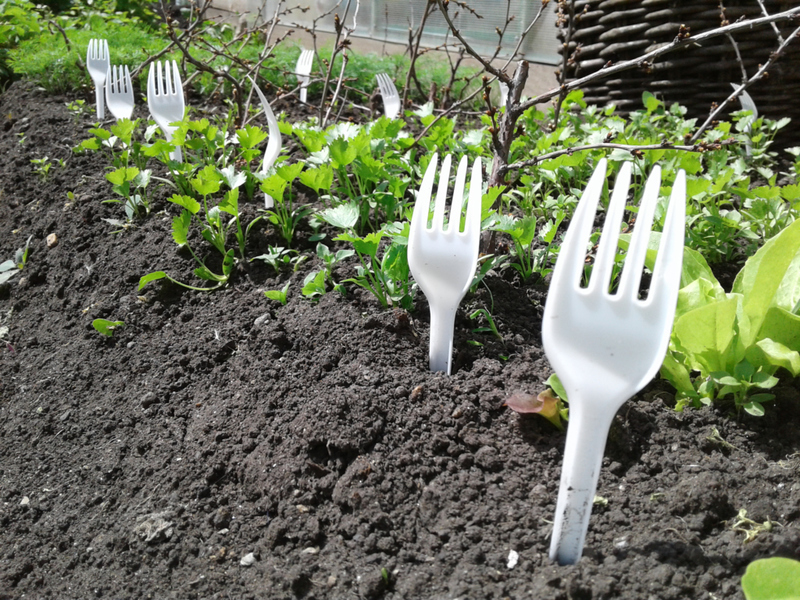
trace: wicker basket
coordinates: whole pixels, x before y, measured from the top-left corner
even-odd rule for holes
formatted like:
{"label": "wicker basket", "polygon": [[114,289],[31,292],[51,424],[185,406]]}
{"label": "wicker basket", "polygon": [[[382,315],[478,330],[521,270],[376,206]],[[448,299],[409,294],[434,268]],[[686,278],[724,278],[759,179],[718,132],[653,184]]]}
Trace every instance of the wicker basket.
{"label": "wicker basket", "polygon": [[[635,58],[674,39],[683,24],[694,34],[720,27],[721,18],[718,0],[698,0],[692,3],[681,0],[576,0],[575,5],[575,28],[568,47],[563,47],[564,31],[560,35],[563,51],[571,53],[581,44],[575,62],[568,67],[567,76],[570,80],[593,73],[606,64]],[[642,107],[642,91],[649,91],[668,103],[678,102],[688,108],[689,116],[704,119],[709,113],[712,103],[722,101],[732,92],[731,83],[741,83],[742,76],[734,48],[726,36],[710,40],[701,47],[689,47],[660,56],[648,71],[633,69],[583,87],[587,103],[602,105],[614,102],[623,113]],[[747,89],[762,115],[775,119],[788,116],[797,124],[800,119],[800,41],[789,45],[784,54],[769,70],[768,76]],[[734,35],[748,75],[752,76],[777,46],[776,35],[772,27],[768,25]],[[732,23],[741,17],[756,18],[763,15],[756,0],[724,0],[726,18]],[[767,11],[772,14],[800,5],[800,0],[763,0]],[[800,145],[800,127],[786,127],[778,140],[780,146]],[[797,25],[781,22],[778,26],[785,37]],[[737,110],[741,107],[736,102],[730,110]]]}

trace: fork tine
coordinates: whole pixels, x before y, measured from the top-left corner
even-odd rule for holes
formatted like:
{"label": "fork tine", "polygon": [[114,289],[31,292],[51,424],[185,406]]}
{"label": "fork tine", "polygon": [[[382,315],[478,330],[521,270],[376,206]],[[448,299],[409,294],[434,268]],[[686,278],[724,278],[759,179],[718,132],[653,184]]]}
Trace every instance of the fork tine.
{"label": "fork tine", "polygon": [[126,93],[132,93],[132,82],[131,77],[128,66],[125,65],[124,81],[126,89]]}
{"label": "fork tine", "polygon": [[468,160],[467,156],[463,156],[460,161],[458,166],[455,185],[452,198],[450,214],[448,224],[446,231],[460,231],[461,214],[463,206],[463,200],[468,164]]}
{"label": "fork tine", "polygon": [[413,212],[409,236],[409,245],[412,236],[420,235],[427,228],[428,218],[430,211],[430,203],[438,159],[438,153],[434,153],[427,168],[418,192]]}
{"label": "fork tine", "polygon": [[101,52],[102,54],[100,58],[106,60],[109,58],[109,53],[108,44],[107,40],[103,39],[102,41],[102,45]]}
{"label": "fork tine", "polygon": [[452,158],[449,153],[444,159],[441,166],[432,220],[431,227],[433,229],[443,230],[444,215],[447,196],[447,192],[449,185],[449,178]]}
{"label": "fork tine", "polygon": [[661,170],[656,164],[648,178],[640,205],[633,234],[631,240],[622,273],[618,294],[622,297],[637,297],[646,255],[656,205],[660,188]]}
{"label": "fork tine", "polygon": [[614,264],[620,232],[620,227],[626,204],[630,183],[632,162],[624,162],[618,173],[602,232],[600,242],[587,292],[602,292],[608,289]]}
{"label": "fork tine", "polygon": [[147,89],[148,103],[151,103],[153,98],[155,95],[155,64],[151,63],[148,74]]}
{"label": "fork tine", "polygon": [[562,285],[573,287],[578,286],[585,262],[586,250],[594,220],[597,205],[604,186],[606,167],[606,159],[600,159],[585,189],[563,241],[553,274],[551,282],[551,290],[560,290]]}
{"label": "fork tine", "polygon": [[482,205],[482,162],[479,156],[475,161],[473,165],[470,182],[470,187],[464,231],[465,235],[471,234],[473,229],[477,228],[479,234],[480,232]]}
{"label": "fork tine", "polygon": [[[665,225],[654,268],[647,300],[649,304],[655,298],[664,298],[667,302],[669,294],[661,288],[671,285],[676,290],[680,287],[670,283],[679,280],[681,274],[685,229],[685,212],[686,178],[684,170],[680,170],[675,178],[665,221]],[[671,303],[674,307],[674,297]]]}
{"label": "fork tine", "polygon": [[163,97],[165,93],[164,89],[163,74],[163,69],[161,61],[157,61],[156,65],[157,69],[156,77],[157,89],[157,95],[161,96]]}

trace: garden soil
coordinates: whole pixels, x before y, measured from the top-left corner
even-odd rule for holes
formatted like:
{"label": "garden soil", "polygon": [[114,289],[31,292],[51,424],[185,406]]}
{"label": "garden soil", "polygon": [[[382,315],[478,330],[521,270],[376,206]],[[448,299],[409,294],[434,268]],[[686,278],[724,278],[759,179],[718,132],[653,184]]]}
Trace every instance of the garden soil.
{"label": "garden soil", "polygon": [[[382,309],[371,295],[352,289],[311,302],[298,293],[305,275],[321,265],[312,257],[297,270],[278,273],[259,260],[240,267],[228,289],[202,294],[159,281],[138,291],[139,277],[157,269],[192,282],[192,260],[172,241],[170,191],[153,183],[154,213],[122,231],[104,219],[124,218],[104,174],[109,162],[100,154],[74,154],[72,148],[89,135],[93,114],[73,115],[65,105],[78,97],[53,97],[18,81],[0,96],[0,263],[31,239],[28,266],[0,289],[0,435],[0,599],[61,599],[447,599],[626,600],[741,599],[740,577],[751,560],[778,555],[800,558],[800,388],[786,379],[764,418],[733,414],[727,406],[675,412],[669,388],[655,383],[623,406],[612,425],[583,557],[576,566],[554,566],[548,554],[565,434],[537,415],[520,416],[502,405],[513,392],[540,392],[551,371],[542,349],[540,326],[547,287],[491,274],[477,293],[467,296],[457,317],[453,375],[428,372],[429,315],[423,295],[417,295],[415,310]],[[247,252],[254,257],[280,241],[268,225],[256,226]],[[478,308],[490,308],[503,340],[474,330],[487,322],[468,318]],[[92,328],[95,318],[125,321],[109,339]],[[287,306],[266,299],[263,291],[280,288],[291,280]],[[52,166],[43,182],[30,160],[47,156]],[[309,230],[302,230],[296,248],[313,256]],[[342,279],[354,270],[352,259],[336,272]],[[749,520],[735,526],[741,510]]]}

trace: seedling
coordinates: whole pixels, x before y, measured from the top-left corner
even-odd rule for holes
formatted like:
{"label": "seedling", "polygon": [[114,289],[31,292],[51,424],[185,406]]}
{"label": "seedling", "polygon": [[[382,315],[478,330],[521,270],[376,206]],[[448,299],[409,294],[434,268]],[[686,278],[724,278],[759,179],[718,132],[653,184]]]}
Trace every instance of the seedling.
{"label": "seedling", "polygon": [[304,255],[299,255],[298,251],[275,246],[269,246],[266,254],[261,255],[251,258],[249,261],[262,260],[272,267],[278,273],[287,268],[293,266],[294,272],[308,257]]}
{"label": "seedling", "polygon": [[473,333],[491,333],[503,343],[503,337],[499,332],[492,316],[484,307],[476,310],[468,316],[472,321],[482,316],[487,321],[488,325],[487,327],[480,327],[473,329]]}
{"label": "seedling", "polygon": [[29,236],[26,241],[25,246],[17,250],[13,259],[7,260],[0,264],[0,285],[6,282],[16,275],[20,271],[24,269],[27,263],[29,252],[29,247],[32,236]]}
{"label": "seedling", "polygon": [[51,166],[52,166],[48,157],[46,156],[38,159],[31,159],[30,163],[31,162],[34,166],[33,171],[39,176],[42,181],[46,181],[48,177]]}
{"label": "seedling", "polygon": [[124,327],[125,323],[122,321],[112,321],[98,318],[92,321],[92,327],[100,333],[108,337],[112,337],[115,330],[119,327]]}
{"label": "seedling", "polygon": [[755,539],[760,533],[772,531],[774,525],[780,525],[767,519],[764,523],[759,523],[747,518],[747,509],[741,509],[730,527],[735,531],[740,532],[745,534],[745,538],[743,542],[745,544]]}
{"label": "seedling", "polygon": [[286,305],[288,301],[288,289],[290,285],[290,282],[287,282],[283,288],[279,290],[268,290],[264,292],[265,295],[268,299],[280,302],[282,305]]}
{"label": "seedling", "polygon": [[557,428],[563,431],[562,416],[564,409],[563,405],[559,399],[550,388],[549,388],[535,396],[521,391],[513,393],[505,402],[504,405],[519,413],[533,413],[538,414],[545,418]]}

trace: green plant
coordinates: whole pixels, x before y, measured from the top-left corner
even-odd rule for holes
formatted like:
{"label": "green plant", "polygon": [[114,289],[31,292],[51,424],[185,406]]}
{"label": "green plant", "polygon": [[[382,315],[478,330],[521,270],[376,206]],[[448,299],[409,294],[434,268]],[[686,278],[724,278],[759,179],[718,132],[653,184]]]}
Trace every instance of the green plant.
{"label": "green plant", "polygon": [[[106,179],[111,182],[113,191],[122,197],[122,201],[114,199],[103,201],[109,203],[123,203],[127,219],[132,220],[136,217],[149,214],[150,208],[145,191],[151,179],[151,170],[140,171],[137,167],[121,167],[105,175]],[[140,193],[134,193],[135,189]]]}
{"label": "green plant", "polygon": [[92,321],[92,327],[100,333],[108,337],[112,337],[115,330],[119,327],[124,327],[125,323],[122,321],[112,321],[99,318]]}
{"label": "green plant", "polygon": [[486,320],[488,326],[478,327],[472,330],[475,333],[490,333],[503,342],[503,337],[499,332],[491,314],[486,308],[481,308],[472,312],[469,316],[470,320],[475,320],[482,317]]}
{"label": "green plant", "polygon": [[282,305],[286,305],[288,301],[287,295],[290,282],[287,282],[282,289],[278,290],[268,290],[264,292],[265,295],[268,299],[280,302]]}
{"label": "green plant", "polygon": [[261,260],[273,267],[277,274],[286,268],[293,266],[294,272],[308,257],[304,255],[299,255],[297,250],[282,248],[284,247],[269,246],[267,253],[251,258],[250,261]]}
{"label": "green plant", "polygon": [[39,176],[42,181],[46,181],[48,177],[50,169],[52,165],[49,159],[46,155],[45,157],[37,159],[31,159],[31,163],[34,165],[33,169],[35,173]]}
{"label": "green plant", "polygon": [[354,255],[355,251],[351,249],[341,249],[333,253],[328,247],[319,242],[316,247],[316,251],[317,257],[323,262],[323,269],[319,271],[314,271],[305,278],[302,290],[303,295],[309,298],[314,298],[318,296],[323,295],[327,292],[327,285],[330,284],[334,290],[344,294],[344,287],[334,279],[333,271],[340,262]]}
{"label": "green plant", "polygon": [[269,222],[276,226],[278,232],[290,246],[296,230],[302,220],[312,213],[312,208],[306,205],[295,206],[295,195],[292,188],[292,183],[296,180],[303,168],[302,162],[278,167],[275,174],[268,177],[261,182],[261,190],[273,198],[275,207],[266,211]]}
{"label": "green plant", "polygon": [[[660,374],[677,389],[678,409],[691,405],[698,406],[731,395],[737,407],[757,416],[764,414],[763,403],[774,398],[773,394],[758,391],[774,387],[778,382],[776,374],[781,367],[796,377],[800,371],[800,223],[796,221],[779,234],[769,240],[747,262],[736,278],[731,293],[725,293],[700,254],[690,249],[685,250],[682,283],[670,346]],[[650,243],[658,243],[654,235]],[[652,267],[652,257],[647,257]]]}
{"label": "green plant", "polygon": [[782,557],[773,557],[756,560],[749,564],[741,581],[743,590],[746,600],[800,600],[800,561]]}
{"label": "green plant", "polygon": [[[410,272],[407,257],[407,245],[409,224],[394,223],[385,225],[382,229],[362,237],[350,232],[341,234],[333,240],[350,243],[358,256],[360,263],[355,277],[344,280],[344,283],[352,283],[369,291],[376,297],[383,308],[387,308],[391,304],[410,310],[413,301],[411,293]],[[391,241],[379,260],[378,256],[381,241],[387,235]]]}
{"label": "green plant", "polygon": [[735,531],[740,532],[745,534],[744,544],[748,543],[754,540],[761,532],[771,532],[775,524],[768,518],[764,523],[759,523],[747,517],[747,509],[740,509],[736,517],[731,524],[731,528]]}
{"label": "green plant", "polygon": [[24,269],[27,263],[30,243],[32,236],[28,236],[24,247],[17,249],[14,258],[7,260],[0,264],[0,285],[6,282],[16,275],[20,271]]}

